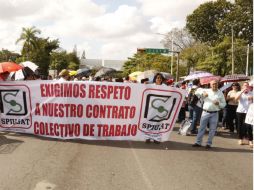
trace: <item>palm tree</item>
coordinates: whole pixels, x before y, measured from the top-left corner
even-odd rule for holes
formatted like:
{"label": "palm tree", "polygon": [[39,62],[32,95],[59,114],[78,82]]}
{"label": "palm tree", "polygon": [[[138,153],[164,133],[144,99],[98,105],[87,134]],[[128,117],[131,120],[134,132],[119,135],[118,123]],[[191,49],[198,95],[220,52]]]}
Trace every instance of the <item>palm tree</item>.
{"label": "palm tree", "polygon": [[29,55],[33,49],[35,49],[37,46],[37,39],[36,35],[41,33],[41,31],[34,26],[30,28],[22,28],[22,32],[19,38],[17,39],[16,44],[20,42],[21,41],[25,42],[23,43],[22,54],[26,54],[27,59],[29,59],[30,56]]}

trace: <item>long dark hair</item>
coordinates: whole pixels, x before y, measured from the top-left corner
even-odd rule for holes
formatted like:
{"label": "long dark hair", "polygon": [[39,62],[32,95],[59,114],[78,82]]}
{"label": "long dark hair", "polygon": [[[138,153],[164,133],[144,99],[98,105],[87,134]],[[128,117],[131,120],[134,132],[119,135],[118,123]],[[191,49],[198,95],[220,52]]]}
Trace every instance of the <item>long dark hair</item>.
{"label": "long dark hair", "polygon": [[157,82],[156,81],[157,76],[161,76],[162,80],[162,81],[161,85],[165,80],[164,76],[160,73],[156,73],[153,79],[153,83]]}

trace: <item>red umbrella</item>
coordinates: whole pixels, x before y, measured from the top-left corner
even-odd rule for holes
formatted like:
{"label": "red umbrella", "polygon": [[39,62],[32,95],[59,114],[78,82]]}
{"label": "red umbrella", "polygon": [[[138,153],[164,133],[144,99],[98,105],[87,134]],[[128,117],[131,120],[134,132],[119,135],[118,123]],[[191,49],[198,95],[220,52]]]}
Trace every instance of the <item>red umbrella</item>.
{"label": "red umbrella", "polygon": [[233,82],[244,81],[249,80],[249,77],[243,74],[235,74],[231,75],[228,75],[224,76],[221,80],[221,82]]}
{"label": "red umbrella", "polygon": [[213,80],[218,80],[218,81],[222,78],[219,76],[212,76],[208,77],[200,78],[200,81],[201,85],[208,84]]}
{"label": "red umbrella", "polygon": [[0,73],[1,73],[10,72],[8,73],[22,69],[22,66],[13,62],[4,62],[0,63]]}

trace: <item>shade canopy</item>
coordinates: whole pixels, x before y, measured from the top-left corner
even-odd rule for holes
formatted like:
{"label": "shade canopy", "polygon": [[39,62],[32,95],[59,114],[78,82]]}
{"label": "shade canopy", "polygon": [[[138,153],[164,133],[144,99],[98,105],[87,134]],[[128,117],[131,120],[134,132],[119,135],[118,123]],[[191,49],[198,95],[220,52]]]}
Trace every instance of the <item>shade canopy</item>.
{"label": "shade canopy", "polygon": [[247,76],[243,74],[235,74],[231,75],[228,75],[224,76],[221,80],[221,82],[235,82],[248,80],[251,79]]}

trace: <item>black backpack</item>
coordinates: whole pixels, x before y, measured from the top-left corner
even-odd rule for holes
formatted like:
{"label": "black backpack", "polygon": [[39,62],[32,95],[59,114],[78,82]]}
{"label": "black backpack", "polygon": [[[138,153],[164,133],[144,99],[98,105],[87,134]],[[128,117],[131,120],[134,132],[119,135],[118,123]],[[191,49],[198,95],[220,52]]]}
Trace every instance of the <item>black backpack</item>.
{"label": "black backpack", "polygon": [[189,93],[188,96],[188,97],[187,101],[190,106],[194,106],[198,103],[199,99],[197,95],[195,95],[195,91],[198,90],[196,88],[192,88]]}

